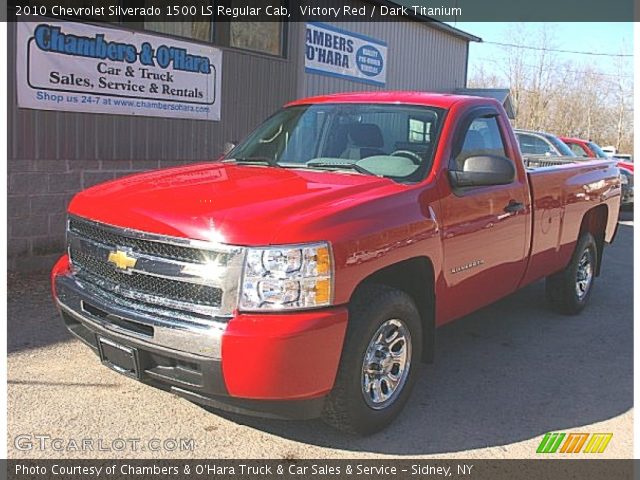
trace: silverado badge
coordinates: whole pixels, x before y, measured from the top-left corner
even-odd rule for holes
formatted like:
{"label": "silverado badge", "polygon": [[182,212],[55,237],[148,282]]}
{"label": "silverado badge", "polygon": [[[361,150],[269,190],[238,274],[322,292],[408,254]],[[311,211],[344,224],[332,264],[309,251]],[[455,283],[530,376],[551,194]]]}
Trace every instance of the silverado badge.
{"label": "silverado badge", "polygon": [[127,271],[130,269],[134,268],[137,262],[136,258],[128,255],[127,252],[118,249],[118,250],[110,252],[108,258],[108,262],[112,263],[117,269]]}

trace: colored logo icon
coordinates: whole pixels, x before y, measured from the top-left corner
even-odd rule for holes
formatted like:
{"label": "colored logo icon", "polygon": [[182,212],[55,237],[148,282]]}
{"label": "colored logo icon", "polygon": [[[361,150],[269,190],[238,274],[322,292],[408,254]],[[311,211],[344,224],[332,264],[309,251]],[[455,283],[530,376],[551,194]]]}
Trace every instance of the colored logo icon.
{"label": "colored logo icon", "polygon": [[550,433],[545,434],[536,451],[539,454],[552,454],[559,453],[563,454],[578,453],[603,453],[607,447],[613,435],[612,433],[571,433],[567,435],[566,433]]}
{"label": "colored logo icon", "polygon": [[356,53],[356,64],[358,69],[366,76],[373,77],[381,74],[384,64],[382,53],[378,49],[371,45],[365,45],[360,47]]}

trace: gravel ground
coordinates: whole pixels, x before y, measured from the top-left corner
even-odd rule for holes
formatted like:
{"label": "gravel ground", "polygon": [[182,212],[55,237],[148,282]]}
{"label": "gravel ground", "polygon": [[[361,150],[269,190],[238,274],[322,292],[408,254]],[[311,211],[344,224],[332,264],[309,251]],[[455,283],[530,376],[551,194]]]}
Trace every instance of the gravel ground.
{"label": "gravel ground", "polygon": [[[563,317],[550,312],[544,304],[543,283],[537,283],[497,303],[438,330],[437,362],[424,368],[406,410],[389,429],[367,438],[357,438],[336,432],[318,421],[304,422],[272,421],[210,412],[183,399],[136,382],[101,366],[92,352],[66,332],[52,305],[46,274],[9,278],[8,322],[8,444],[10,458],[52,457],[91,458],[95,457],[266,458],[376,458],[392,456],[468,458],[531,458],[545,432],[611,432],[614,436],[602,458],[632,458],[633,355],[633,214],[626,213],[614,245],[606,250],[602,276],[597,280],[590,304],[580,317]],[[74,448],[85,439],[92,439],[94,450]],[[45,435],[46,450],[40,449],[38,435]],[[24,448],[32,441],[33,449],[16,449],[16,440]],[[177,446],[183,438],[186,451]]]}

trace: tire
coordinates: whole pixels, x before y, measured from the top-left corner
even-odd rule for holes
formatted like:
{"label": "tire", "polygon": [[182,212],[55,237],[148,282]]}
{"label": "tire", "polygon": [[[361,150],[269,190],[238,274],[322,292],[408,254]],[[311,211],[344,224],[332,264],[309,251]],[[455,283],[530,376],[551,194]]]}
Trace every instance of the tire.
{"label": "tire", "polygon": [[[349,324],[334,387],[326,400],[322,417],[325,422],[341,431],[361,435],[372,434],[388,426],[401,411],[408,399],[418,373],[423,346],[421,318],[412,297],[403,292],[383,285],[372,284],[361,287],[354,297],[349,307]],[[403,354],[406,361],[403,369],[401,358]],[[390,351],[384,349],[395,351],[396,358],[392,358]],[[372,343],[380,348],[368,349]],[[392,386],[394,376],[397,380],[396,387]],[[382,336],[393,339],[386,343]],[[365,379],[368,391],[365,395]],[[365,374],[365,365],[370,367]],[[379,339],[377,344],[374,338]]]}
{"label": "tire", "polygon": [[[575,315],[581,312],[587,303],[592,292],[599,260],[596,242],[593,236],[589,233],[584,233],[579,240],[569,265],[562,271],[546,278],[546,283],[545,287],[547,300],[555,311],[568,315]],[[588,265],[587,272],[583,267],[586,261]],[[588,280],[583,279],[588,274]]]}

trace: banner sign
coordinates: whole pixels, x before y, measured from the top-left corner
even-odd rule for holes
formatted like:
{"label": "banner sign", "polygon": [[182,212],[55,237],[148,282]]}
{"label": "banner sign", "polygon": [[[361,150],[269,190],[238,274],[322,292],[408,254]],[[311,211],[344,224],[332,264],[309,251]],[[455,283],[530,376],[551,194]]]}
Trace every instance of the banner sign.
{"label": "banner sign", "polygon": [[60,22],[44,19],[40,22],[21,22],[17,24],[17,90],[19,107],[34,109],[211,120],[220,120],[222,51],[210,46],[176,40],[170,38],[108,27],[71,22]]}
{"label": "banner sign", "polygon": [[356,81],[384,86],[386,81],[387,61],[387,45],[383,42],[363,35],[345,31],[326,24],[316,23],[307,23],[305,35],[305,72],[351,79]]}

